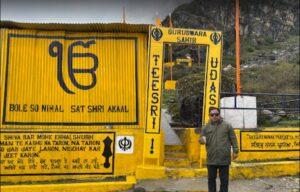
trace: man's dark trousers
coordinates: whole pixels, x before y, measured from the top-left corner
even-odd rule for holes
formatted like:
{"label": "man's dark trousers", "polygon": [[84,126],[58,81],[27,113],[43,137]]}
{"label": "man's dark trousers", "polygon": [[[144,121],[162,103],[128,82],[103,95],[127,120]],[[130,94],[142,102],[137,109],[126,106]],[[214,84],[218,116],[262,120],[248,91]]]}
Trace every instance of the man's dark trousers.
{"label": "man's dark trousers", "polygon": [[229,165],[207,165],[208,171],[208,180],[209,192],[216,192],[216,182],[217,172],[219,169],[220,185],[220,192],[228,192],[228,188],[229,172]]}

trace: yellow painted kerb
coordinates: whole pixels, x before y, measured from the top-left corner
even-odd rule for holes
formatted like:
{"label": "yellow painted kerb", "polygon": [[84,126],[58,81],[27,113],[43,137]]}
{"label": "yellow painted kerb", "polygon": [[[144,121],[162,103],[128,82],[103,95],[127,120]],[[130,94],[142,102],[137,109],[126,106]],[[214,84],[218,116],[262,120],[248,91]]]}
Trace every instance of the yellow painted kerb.
{"label": "yellow painted kerb", "polygon": [[59,184],[43,184],[13,185],[1,186],[1,192],[44,192],[48,191],[55,192],[75,192],[73,191],[80,192],[96,192],[103,191],[107,192],[128,190],[128,189],[132,188],[135,183],[136,183],[136,179],[134,177],[130,176],[128,176],[126,181],[122,182],[89,182],[81,183]]}

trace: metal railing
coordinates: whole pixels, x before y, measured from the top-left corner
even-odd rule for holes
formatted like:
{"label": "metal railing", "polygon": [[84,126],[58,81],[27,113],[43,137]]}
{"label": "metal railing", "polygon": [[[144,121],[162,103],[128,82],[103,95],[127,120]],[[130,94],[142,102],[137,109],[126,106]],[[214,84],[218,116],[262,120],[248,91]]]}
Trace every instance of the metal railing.
{"label": "metal railing", "polygon": [[[280,121],[295,121],[293,122],[297,127],[297,121],[300,122],[300,94],[273,93],[242,93],[238,95],[236,93],[224,92],[220,92],[221,97],[236,96],[255,96],[256,98],[257,104],[255,108],[233,107],[221,107],[220,109],[248,110],[257,110],[258,127],[267,126],[275,126],[280,125]],[[178,122],[172,123],[171,127],[175,127],[175,129],[179,129],[197,127],[201,126],[201,118],[196,122],[191,123],[183,122]],[[202,110],[202,103],[198,102],[199,110]],[[203,92],[200,92],[199,97],[203,97]],[[198,113],[194,115],[199,115]],[[266,114],[269,113],[269,115]]]}
{"label": "metal railing", "polygon": [[[252,108],[230,107],[221,107],[221,109],[249,110],[256,110],[257,112],[258,126],[275,126],[280,125],[280,123],[283,119],[286,123],[286,125],[299,126],[300,118],[299,114],[300,112],[300,94],[296,94],[274,93],[243,93],[238,95],[241,96],[255,96],[256,98],[257,104],[256,108]],[[236,93],[221,92],[221,97],[232,96],[238,96]],[[289,125],[289,121],[293,123]]]}

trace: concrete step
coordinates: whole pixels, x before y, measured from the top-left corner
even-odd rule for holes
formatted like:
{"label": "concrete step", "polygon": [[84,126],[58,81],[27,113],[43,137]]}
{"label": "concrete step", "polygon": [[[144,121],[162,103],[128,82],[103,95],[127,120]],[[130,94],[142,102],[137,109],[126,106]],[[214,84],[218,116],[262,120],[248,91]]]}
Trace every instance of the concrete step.
{"label": "concrete step", "polygon": [[189,167],[191,166],[191,162],[186,158],[165,158],[164,163],[165,166],[168,167]]}
{"label": "concrete step", "polygon": [[185,148],[184,145],[165,145],[165,152],[185,152]]}
{"label": "concrete step", "polygon": [[198,167],[197,169],[193,168],[183,168],[167,167],[166,170],[166,176],[170,178],[176,179],[181,178],[188,178],[201,177],[205,177],[207,174],[207,169],[205,168],[199,169]]}
{"label": "concrete step", "polygon": [[284,176],[295,175],[299,175],[300,171],[300,163],[299,159],[294,161],[273,161],[263,162],[241,163],[231,162],[230,174],[230,178],[233,179],[242,179],[246,178],[249,179],[263,177],[275,177]]}
{"label": "concrete step", "polygon": [[[273,161],[265,162],[245,163],[241,163],[243,164],[232,162],[230,170],[230,179],[250,179],[264,177],[269,177],[290,176],[299,175],[300,171],[300,160],[296,161]],[[207,177],[207,169],[203,167],[203,168],[196,167],[190,166],[192,167],[185,167],[181,168],[175,167],[166,167],[166,176],[174,179],[181,178],[205,177]]]}
{"label": "concrete step", "polygon": [[172,152],[168,151],[166,152],[165,153],[165,158],[187,158],[187,154],[184,152],[178,152],[176,151]]}
{"label": "concrete step", "polygon": [[[206,190],[180,190],[174,189],[176,190],[162,190],[165,192],[209,192]],[[159,192],[156,190],[147,190],[147,192]]]}

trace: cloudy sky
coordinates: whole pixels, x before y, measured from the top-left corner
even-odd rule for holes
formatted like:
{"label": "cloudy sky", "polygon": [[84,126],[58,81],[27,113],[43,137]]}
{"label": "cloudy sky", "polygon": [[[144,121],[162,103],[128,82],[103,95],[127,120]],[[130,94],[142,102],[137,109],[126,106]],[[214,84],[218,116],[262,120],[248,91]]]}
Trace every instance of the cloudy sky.
{"label": "cloudy sky", "polygon": [[126,11],[126,23],[154,23],[156,12],[162,20],[167,14],[173,10],[180,4],[190,2],[193,0],[1,0],[1,20],[9,20],[23,22],[48,22],[71,23],[81,23],[98,22],[103,23],[118,22],[122,22],[122,8],[124,4]]}

